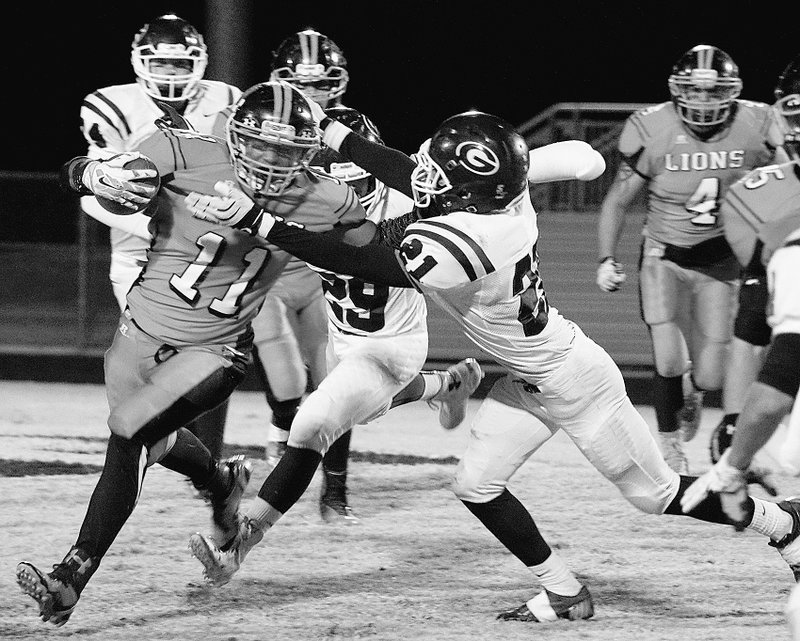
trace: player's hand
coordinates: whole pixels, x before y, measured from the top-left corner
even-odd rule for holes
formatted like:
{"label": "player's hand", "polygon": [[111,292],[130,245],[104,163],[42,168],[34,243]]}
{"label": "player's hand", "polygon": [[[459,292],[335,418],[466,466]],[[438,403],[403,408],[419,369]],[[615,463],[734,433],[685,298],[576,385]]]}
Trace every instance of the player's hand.
{"label": "player's hand", "polygon": [[681,498],[681,507],[684,513],[690,512],[708,496],[713,493],[719,495],[722,508],[738,532],[743,530],[746,524],[745,520],[747,516],[746,505],[748,497],[746,472],[732,466],[728,462],[728,451],[726,451],[717,463],[707,472],[698,478],[694,482],[685,492]]}
{"label": "player's hand", "polygon": [[103,197],[122,204],[129,207],[133,210],[138,210],[149,203],[158,191],[158,187],[144,182],[134,182],[139,179],[156,177],[158,172],[152,169],[125,169],[124,164],[143,155],[137,152],[125,152],[116,155],[105,161],[92,161],[86,166],[82,178],[83,185],[91,190],[94,195]]}
{"label": "player's hand", "polygon": [[613,257],[607,257],[598,265],[597,272],[596,282],[600,289],[606,292],[610,292],[617,291],[625,280],[626,276],[620,263],[616,262]]}
{"label": "player's hand", "polygon": [[247,230],[256,234],[265,212],[257,205],[242,191],[236,187],[232,181],[217,181],[214,186],[217,196],[213,196],[196,192],[191,192],[185,197],[184,202],[194,217],[222,225]]}

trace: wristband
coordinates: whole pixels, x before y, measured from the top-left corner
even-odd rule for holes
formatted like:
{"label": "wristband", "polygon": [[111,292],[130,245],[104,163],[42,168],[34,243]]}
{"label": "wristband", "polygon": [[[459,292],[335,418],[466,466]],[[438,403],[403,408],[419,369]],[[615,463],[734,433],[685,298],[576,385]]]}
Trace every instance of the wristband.
{"label": "wristband", "polygon": [[320,126],[324,125],[322,141],[324,144],[338,152],[343,141],[348,134],[352,133],[351,129],[345,125],[329,118],[326,118],[321,121]]}

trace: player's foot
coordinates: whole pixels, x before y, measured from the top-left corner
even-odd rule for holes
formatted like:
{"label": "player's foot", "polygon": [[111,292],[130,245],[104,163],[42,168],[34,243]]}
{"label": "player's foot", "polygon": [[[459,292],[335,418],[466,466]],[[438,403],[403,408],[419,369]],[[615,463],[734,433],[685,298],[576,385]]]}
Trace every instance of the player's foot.
{"label": "player's foot", "polygon": [[677,432],[659,432],[660,448],[663,456],[669,467],[679,474],[684,475],[689,475],[688,460],[683,450],[683,446]]}
{"label": "player's foot", "polygon": [[792,517],[792,531],[779,541],[775,542],[768,543],[777,549],[783,559],[789,566],[793,573],[796,582],[800,582],[800,497],[790,497],[780,502],[779,501],[778,506]]}
{"label": "player's foot", "polygon": [[694,438],[700,425],[704,396],[704,392],[695,388],[691,378],[691,372],[686,372],[683,377],[684,403],[683,407],[679,410],[677,415],[680,435],[683,441],[688,442]]}
{"label": "player's foot", "polygon": [[348,525],[356,525],[360,522],[348,504],[346,486],[346,474],[337,474],[324,469],[323,489],[320,499],[320,513],[323,521],[329,524]]}
{"label": "player's foot", "polygon": [[502,620],[512,620],[530,622],[544,622],[555,621],[559,619],[574,620],[591,618],[594,613],[593,600],[586,586],[582,586],[580,592],[574,596],[562,596],[545,589],[536,596],[517,608],[502,612],[496,618]]}
{"label": "player's foot", "polygon": [[242,497],[250,479],[252,467],[249,461],[244,456],[238,455],[219,462],[218,466],[224,469],[231,479],[230,491],[222,496],[216,496],[209,494],[209,500],[212,506],[212,518],[213,532],[212,536],[219,545],[223,545],[237,534],[239,522],[238,517],[238,512]]}
{"label": "player's foot", "polygon": [[712,464],[716,464],[719,460],[724,452],[730,447],[735,429],[735,423],[728,423],[724,417],[712,432],[709,447],[710,456]]}
{"label": "player's foot", "polygon": [[58,627],[62,626],[68,621],[76,606],[79,596],[75,586],[74,571],[65,563],[55,565],[52,572],[45,574],[29,562],[22,562],[17,565],[16,572],[16,580],[23,593],[34,599],[39,607],[39,615],[42,620],[53,624]]}
{"label": "player's foot", "polygon": [[268,440],[265,449],[265,457],[268,474],[275,468],[285,452],[287,445],[287,441]]}
{"label": "player's foot", "polygon": [[472,393],[476,390],[484,374],[478,362],[473,358],[467,358],[447,368],[446,373],[446,379],[441,390],[429,401],[429,405],[435,409],[438,405],[439,411],[439,421],[441,426],[448,430],[453,429],[460,425],[465,418],[467,402]]}
{"label": "player's foot", "polygon": [[190,537],[189,546],[192,553],[201,563],[204,567],[203,577],[215,587],[220,587],[228,583],[235,573],[239,570],[244,559],[249,552],[264,536],[264,531],[246,517],[242,517],[238,532],[232,541],[223,549],[217,546],[214,540],[199,533],[195,533]]}

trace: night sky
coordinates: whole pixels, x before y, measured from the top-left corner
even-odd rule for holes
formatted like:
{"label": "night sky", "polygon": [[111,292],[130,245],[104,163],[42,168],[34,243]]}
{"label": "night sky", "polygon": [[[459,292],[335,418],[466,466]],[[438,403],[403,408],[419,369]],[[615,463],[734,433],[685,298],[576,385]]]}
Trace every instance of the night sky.
{"label": "night sky", "polygon": [[[776,77],[800,48],[796,30],[789,20],[783,34],[780,13],[763,11],[765,4],[675,2],[630,4],[617,3],[551,3],[495,1],[475,6],[473,2],[332,2],[325,5],[298,1],[252,0],[252,44],[243,44],[242,88],[267,79],[272,52],[286,36],[310,25],[337,41],[349,61],[350,85],[344,101],[373,118],[387,143],[410,153],[448,116],[473,107],[492,112],[518,126],[553,103],[567,101],[660,102],[668,98],[666,81],[672,65],[684,51],[701,42],[724,48],[738,64],[745,86],[741,97],[771,102]],[[5,16],[5,54],[0,58],[5,86],[3,105],[7,127],[0,170],[54,171],[67,158],[86,152],[77,117],[83,96],[101,86],[131,82],[135,79],[129,60],[131,38],[145,22],[171,10],[189,20],[209,39],[208,11],[204,2],[109,2],[59,3],[68,16],[49,15],[42,3],[30,3]]]}

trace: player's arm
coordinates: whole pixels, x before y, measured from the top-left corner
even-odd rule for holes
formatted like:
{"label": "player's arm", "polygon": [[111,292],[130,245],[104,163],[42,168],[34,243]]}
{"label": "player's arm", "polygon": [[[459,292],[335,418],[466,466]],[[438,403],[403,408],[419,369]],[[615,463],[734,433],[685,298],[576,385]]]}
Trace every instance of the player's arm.
{"label": "player's arm", "polygon": [[135,181],[145,178],[157,177],[158,173],[155,169],[124,169],[125,163],[142,155],[137,152],[125,152],[103,161],[91,159],[87,156],[76,157],[63,164],[59,172],[59,183],[65,188],[84,196],[89,195],[101,196],[122,204],[130,208],[132,212],[140,211],[147,207],[159,188],[155,185]]}
{"label": "player's arm", "polygon": [[584,141],[571,140],[558,142],[533,149],[529,151],[530,165],[528,173],[528,180],[532,183],[554,182],[575,179],[585,181],[594,180],[605,172],[606,164],[603,156]]}

